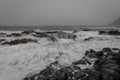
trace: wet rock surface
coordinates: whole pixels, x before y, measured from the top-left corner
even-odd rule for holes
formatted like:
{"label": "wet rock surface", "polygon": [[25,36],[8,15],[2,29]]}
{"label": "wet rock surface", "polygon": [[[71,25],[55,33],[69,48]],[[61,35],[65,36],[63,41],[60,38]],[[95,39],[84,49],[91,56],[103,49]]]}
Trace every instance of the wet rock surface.
{"label": "wet rock surface", "polygon": [[117,31],[108,31],[108,34],[111,35],[120,35],[120,32],[116,30]]}
{"label": "wet rock surface", "polygon": [[4,37],[8,34],[5,33],[2,33],[1,31],[0,36],[0,37]]}
{"label": "wet rock surface", "polygon": [[26,43],[31,42],[37,42],[37,40],[29,39],[24,38],[22,39],[18,39],[7,42],[9,41],[7,41],[3,43],[2,44],[2,45],[6,45],[6,44],[10,45],[14,45]]}
{"label": "wet rock surface", "polygon": [[70,66],[65,67],[60,65],[59,62],[60,61],[55,61],[48,66],[43,70],[41,71],[37,74],[35,74],[31,76],[25,78],[22,80],[120,80],[120,49],[116,48],[112,48],[112,49],[108,47],[106,47],[99,51],[96,51],[92,49],[88,50],[85,52],[85,56],[81,59],[72,63]]}
{"label": "wet rock surface", "polygon": [[35,31],[29,30],[31,31],[24,31],[20,33],[23,35],[28,35],[33,33]]}
{"label": "wet rock surface", "polygon": [[95,39],[92,37],[88,37],[90,38],[85,38],[84,41],[87,41]]}
{"label": "wet rock surface", "polygon": [[6,36],[7,37],[18,37],[23,36],[19,33],[13,33]]}
{"label": "wet rock surface", "polygon": [[7,40],[5,39],[0,39],[0,42]]}
{"label": "wet rock surface", "polygon": [[107,31],[99,31],[99,35],[106,34],[107,34]]}
{"label": "wet rock surface", "polygon": [[108,31],[99,31],[99,35],[107,34],[108,35],[120,35],[120,31],[116,30],[112,30]]}
{"label": "wet rock surface", "polygon": [[64,32],[62,31],[50,31],[52,32],[46,31],[48,32],[34,32],[33,36],[39,38],[46,38],[51,41],[54,42],[58,41],[56,40],[59,39],[71,39],[75,40],[77,37],[75,34],[71,33]]}
{"label": "wet rock surface", "polygon": [[0,39],[0,43],[5,42],[7,40],[5,39]]}
{"label": "wet rock surface", "polygon": [[[60,39],[70,39],[75,40],[77,37],[75,34],[62,31],[40,31],[38,32],[34,31],[30,30],[32,31],[23,31],[20,33],[14,33],[6,34],[2,33],[0,34],[4,34],[6,38],[7,39],[0,39],[1,46],[2,45],[7,45],[5,44],[11,45],[24,44],[30,42],[37,42],[38,38],[45,38],[50,41],[53,42],[57,42],[59,38]],[[31,39],[25,38],[23,38],[28,36],[33,38],[34,36],[35,38],[36,39],[32,39],[30,38]],[[10,40],[12,41],[8,40],[12,38],[17,38],[14,40]],[[21,39],[18,38],[22,38],[20,37],[24,37]]]}
{"label": "wet rock surface", "polygon": [[58,34],[58,38],[71,39],[73,39],[74,40],[77,36],[71,33],[67,33],[60,31]]}
{"label": "wet rock surface", "polygon": [[35,32],[37,33],[33,34],[34,37],[43,38],[47,37],[49,36],[45,33],[40,32],[42,33],[38,32],[40,33]]}

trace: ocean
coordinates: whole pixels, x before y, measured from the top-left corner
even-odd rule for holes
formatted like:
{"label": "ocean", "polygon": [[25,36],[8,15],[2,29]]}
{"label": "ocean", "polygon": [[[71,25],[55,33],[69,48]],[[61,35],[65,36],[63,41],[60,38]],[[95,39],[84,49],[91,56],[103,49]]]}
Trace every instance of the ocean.
{"label": "ocean", "polygon": [[70,31],[74,31],[77,30],[75,31],[82,30],[111,30],[115,29],[120,30],[120,28],[111,27],[99,26],[0,26],[0,31],[21,31],[34,30],[38,29],[45,30],[61,30]]}
{"label": "ocean", "polygon": [[78,26],[0,26],[0,30],[3,31],[1,30],[8,31],[20,31],[33,30],[37,29],[46,30],[64,30],[68,31],[73,30],[80,30],[82,28]]}

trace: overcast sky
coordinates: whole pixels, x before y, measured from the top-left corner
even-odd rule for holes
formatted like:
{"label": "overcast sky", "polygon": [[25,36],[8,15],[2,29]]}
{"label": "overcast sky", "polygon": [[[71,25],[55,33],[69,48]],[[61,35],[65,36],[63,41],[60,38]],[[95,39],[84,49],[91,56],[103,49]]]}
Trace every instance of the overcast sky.
{"label": "overcast sky", "polygon": [[110,22],[118,17],[120,17],[120,0],[0,0],[0,25],[102,25],[110,23]]}

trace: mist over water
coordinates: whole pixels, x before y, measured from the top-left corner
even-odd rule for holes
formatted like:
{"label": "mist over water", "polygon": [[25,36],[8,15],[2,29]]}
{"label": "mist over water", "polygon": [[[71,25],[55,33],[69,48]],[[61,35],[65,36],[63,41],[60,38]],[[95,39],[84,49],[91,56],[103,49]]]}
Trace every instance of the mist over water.
{"label": "mist over water", "polygon": [[5,26],[1,27],[0,28],[1,31],[4,30],[16,31],[20,31],[33,30],[39,29],[42,30],[67,30],[65,31],[70,30],[78,30],[79,29],[80,31],[80,27],[78,26],[73,26],[75,27],[71,26],[65,26],[67,27],[63,26],[23,26],[25,27],[21,26],[10,26],[6,27],[8,26],[3,27]]}
{"label": "mist over water", "polygon": [[1,27],[3,25],[7,26],[16,25],[24,25],[22,26],[30,25],[28,26],[35,25],[43,25],[41,26],[48,25],[46,26],[61,25],[65,26],[68,25],[103,25],[108,24],[112,21],[120,16],[120,0],[73,0],[75,1],[71,0],[0,0],[0,23]]}

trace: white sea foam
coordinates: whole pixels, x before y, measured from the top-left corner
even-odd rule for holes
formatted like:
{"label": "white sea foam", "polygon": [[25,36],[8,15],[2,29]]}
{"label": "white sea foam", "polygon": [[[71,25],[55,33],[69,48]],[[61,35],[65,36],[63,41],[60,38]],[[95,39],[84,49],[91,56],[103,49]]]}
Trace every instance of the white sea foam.
{"label": "white sea foam", "polygon": [[[49,41],[45,38],[40,38],[42,39],[31,37],[33,36],[24,36],[19,38],[33,38],[39,40],[38,43],[31,43],[14,45],[10,46],[6,45],[0,45],[0,80],[21,80],[26,76],[32,74],[37,73],[41,70],[43,69],[52,62],[56,60],[58,60],[59,61],[61,65],[66,66],[71,64],[71,63],[80,59],[84,56],[84,52],[88,49],[93,49],[97,50],[101,49],[105,47],[115,47],[120,48],[120,40],[118,39],[114,39],[117,37],[119,38],[119,36],[115,36],[104,35],[100,36],[97,31],[92,31],[84,32],[86,31],[82,31],[75,33],[78,37],[76,40],[64,39],[59,39],[58,42],[53,42]],[[95,39],[88,41],[82,41],[86,38],[90,38],[88,37],[92,37]],[[104,40],[99,40],[99,38],[101,38]],[[10,40],[10,38],[7,38],[7,40]]]}

